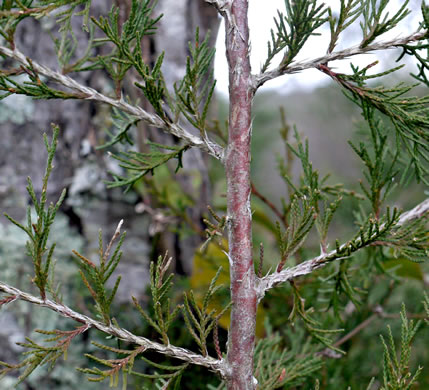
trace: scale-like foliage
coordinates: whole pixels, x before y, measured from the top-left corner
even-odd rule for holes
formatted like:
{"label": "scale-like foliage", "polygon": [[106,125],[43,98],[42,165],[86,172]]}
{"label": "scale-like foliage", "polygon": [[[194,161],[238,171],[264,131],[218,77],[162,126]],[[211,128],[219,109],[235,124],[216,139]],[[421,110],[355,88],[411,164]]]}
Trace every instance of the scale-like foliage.
{"label": "scale-like foliage", "polygon": [[[328,185],[327,177],[320,177],[310,160],[308,144],[295,132],[296,144],[287,146],[287,163],[281,167],[288,187],[289,202],[284,202],[283,212],[251,186],[252,193],[269,206],[279,220],[277,230],[280,259],[275,272],[262,278],[264,251],[261,246],[256,288],[273,275],[279,284],[283,275],[308,267],[306,273],[335,261],[335,267],[319,279],[320,292],[327,301],[328,316],[316,317],[308,295],[310,279],[304,281],[302,290],[291,278],[293,302],[289,302],[294,333],[290,346],[267,329],[268,336],[257,344],[254,359],[259,387],[266,389],[297,386],[321,368],[320,354],[315,354],[322,345],[330,349],[329,356],[338,357],[341,340],[334,343],[331,336],[340,322],[348,326],[349,312],[344,307],[366,304],[359,283],[363,278],[370,284],[382,272],[389,273],[382,261],[386,255],[418,261],[427,259],[429,247],[426,213],[411,217],[385,207],[402,163],[406,168],[401,175],[406,182],[412,167],[418,180],[428,183],[429,142],[428,97],[415,97],[408,95],[413,87],[402,84],[391,87],[375,86],[371,81],[394,73],[401,66],[376,74],[369,74],[375,62],[361,69],[353,66],[351,75],[334,72],[329,62],[382,46],[377,39],[398,25],[409,13],[406,0],[390,17],[387,12],[388,0],[339,0],[339,14],[315,0],[285,0],[286,13],[278,12],[261,75],[254,75],[247,86],[250,95],[259,86],[258,79],[270,78],[310,67],[319,69],[338,83],[361,109],[368,126],[369,139],[351,146],[366,167],[361,188],[370,205],[369,211],[363,201],[356,216],[359,231],[348,241],[329,252],[328,230],[344,195],[352,194],[340,185]],[[156,0],[131,0],[128,18],[121,26],[120,7],[113,6],[107,17],[90,18],[91,0],[7,0],[2,3],[0,11],[0,32],[11,50],[15,49],[14,37],[18,24],[28,17],[40,18],[53,13],[59,27],[54,43],[62,73],[104,69],[112,81],[116,98],[93,93],[88,96],[84,87],[55,88],[48,78],[67,84],[59,73],[23,60],[18,51],[3,50],[3,56],[13,56],[22,66],[0,72],[0,88],[3,92],[2,99],[12,94],[21,94],[39,99],[97,99],[115,106],[113,128],[107,129],[110,137],[102,147],[123,150],[123,144],[133,145],[132,131],[141,119],[161,127],[180,137],[182,120],[200,131],[195,143],[190,132],[183,144],[168,146],[148,142],[148,149],[127,151],[114,157],[126,174],[114,173],[110,187],[125,186],[129,189],[145,175],[175,158],[180,168],[184,151],[200,142],[210,148],[206,134],[210,130],[207,119],[215,87],[211,68],[214,52],[208,45],[208,37],[201,41],[197,30],[194,43],[190,44],[185,76],[175,84],[173,97],[169,95],[162,72],[163,54],[149,64],[142,52],[142,37],[155,33],[160,16],[152,16]],[[138,339],[128,340],[111,315],[112,303],[120,281],[118,276],[111,292],[105,287],[120,261],[123,234],[114,252],[113,243],[120,236],[119,227],[105,251],[100,237],[98,264],[75,252],[81,264],[81,276],[95,302],[97,316],[103,320],[104,325],[84,316],[71,317],[87,323],[72,331],[51,330],[39,332],[50,337],[43,344],[29,339],[20,345],[28,348],[27,357],[17,365],[2,363],[2,375],[24,367],[20,382],[42,363],[54,364],[60,356],[65,356],[71,341],[92,326],[129,341],[129,346],[115,348],[103,343],[93,343],[102,353],[86,355],[97,367],[81,369],[94,382],[110,379],[110,385],[117,386],[122,373],[124,390],[130,375],[156,380],[155,388],[179,388],[183,372],[189,363],[196,362],[228,377],[231,356],[223,360],[216,324],[229,305],[217,313],[213,308],[212,299],[217,290],[218,271],[201,301],[191,292],[184,295],[184,305],[171,303],[172,274],[167,276],[169,261],[166,255],[150,268],[151,314],[134,298],[135,306],[149,326],[157,332],[163,345],[145,339],[144,346],[132,344]],[[46,188],[51,168],[57,133],[51,145],[45,140],[49,157],[41,196],[38,200],[30,180],[28,190],[36,209],[37,221],[33,222],[29,211],[27,227],[10,219],[29,236],[28,251],[34,263],[34,281],[43,299],[27,298],[63,313],[59,294],[53,287],[52,259],[54,247],[47,244],[50,227],[64,195],[57,204],[46,208]],[[387,342],[383,339],[385,355],[383,390],[408,389],[417,378],[409,372],[410,344],[419,326],[406,319],[405,308],[401,314],[402,324],[401,354],[397,356],[391,331]],[[429,86],[426,72],[429,68],[427,34],[420,33],[399,41],[404,54],[417,58],[419,73],[414,78]],[[302,48],[324,23],[329,24],[330,34],[326,59],[295,63]],[[173,322],[182,315],[185,328],[199,347],[200,354],[174,347],[171,342]],[[357,47],[335,52],[342,33],[360,18],[362,38]],[[315,224],[319,236],[321,255],[301,264],[304,242]],[[154,109],[146,113],[137,100],[124,96],[123,81],[133,69],[133,82]],[[71,22],[75,16],[83,18],[83,28],[88,32],[88,46],[81,58],[76,58],[77,41]],[[183,202],[166,200],[169,188],[159,192],[153,185],[152,195],[163,198],[158,202],[186,222],[186,206]],[[215,223],[206,220],[208,240],[221,235],[233,220],[219,216],[209,209]],[[174,366],[154,362],[144,357],[147,348],[186,360],[185,364]],[[235,8],[229,9],[229,1],[211,1],[231,25],[231,31],[236,33]],[[292,159],[300,160],[303,172],[298,185],[291,175]],[[429,28],[429,10],[423,2],[423,21],[419,27],[422,32]],[[7,293],[0,301],[0,307],[20,298],[6,289]],[[208,339],[212,332],[217,360],[209,355]],[[283,54],[275,71],[268,71],[277,54]],[[365,256],[368,267],[356,267],[356,263]],[[294,256],[295,266],[285,270],[285,263]],[[284,125],[283,138],[287,141],[289,127]],[[218,136],[226,142],[224,135],[215,123]],[[358,250],[362,255],[355,263],[352,258]],[[391,121],[391,130],[383,121],[385,116]],[[426,295],[424,306],[429,315],[429,302]],[[298,333],[310,335],[306,343]],[[149,369],[140,371],[137,361]],[[132,107],[126,114],[119,107]],[[56,303],[46,299],[49,292]],[[103,54],[95,57],[98,46]],[[260,299],[266,290],[257,292]],[[397,136],[390,140],[389,133]]]}
{"label": "scale-like foliage", "polygon": [[[143,153],[132,151],[128,152],[124,152],[119,155],[112,155],[112,157],[120,162],[119,166],[127,171],[131,175],[128,177],[122,176],[114,172],[110,172],[114,180],[108,183],[109,188],[124,186],[126,186],[126,191],[130,190],[133,184],[135,183],[144,176],[149,173],[153,174],[155,169],[164,164],[168,161],[173,159],[177,159],[176,173],[182,166],[182,155],[189,147],[188,145],[180,146],[168,146],[159,144],[152,142],[147,142],[151,150],[149,153]],[[165,153],[161,152],[162,149],[169,151]]]}
{"label": "scale-like foliage", "polygon": [[[300,185],[296,186],[293,182],[289,172],[280,166],[281,173],[288,185],[291,199],[298,197],[304,199],[303,205],[305,212],[309,212],[308,208],[310,207],[315,218],[315,224],[320,237],[322,250],[326,252],[326,242],[329,226],[335,213],[340,205],[343,195],[347,195],[351,193],[345,190],[340,183],[333,185],[327,184],[330,175],[326,175],[321,178],[318,171],[313,168],[313,164],[310,160],[308,140],[303,141],[295,127],[294,135],[296,142],[296,147],[285,139],[286,145],[293,156],[299,160],[302,168],[302,174],[300,178]],[[288,215],[292,209],[293,201],[286,208]]]}
{"label": "scale-like foliage", "polygon": [[112,117],[113,127],[117,128],[119,131],[115,134],[111,132],[107,129],[106,130],[110,138],[110,140],[101,145],[96,148],[98,149],[103,149],[108,148],[118,143],[125,144],[134,145],[133,139],[130,136],[130,130],[138,124],[140,120],[136,117],[115,108],[113,108]]}
{"label": "scale-like foliage", "polygon": [[343,329],[334,329],[330,330],[323,327],[320,321],[316,320],[312,314],[314,310],[313,308],[305,309],[305,299],[301,295],[296,285],[292,281],[293,292],[294,298],[292,311],[289,316],[289,320],[293,323],[297,318],[301,319],[304,326],[308,333],[313,337],[316,342],[320,343],[331,350],[340,354],[344,354],[344,351],[334,346],[332,341],[329,336],[343,331]]}
{"label": "scale-like foliage", "polygon": [[406,17],[411,12],[407,8],[409,1],[405,0],[402,4],[399,10],[395,13],[393,17],[389,18],[389,12],[386,12],[386,8],[389,4],[389,0],[382,0],[380,1],[374,0],[363,2],[362,6],[363,22],[361,22],[361,26],[363,37],[360,46],[365,47],[371,43],[378,37],[396,27],[398,23]]}
{"label": "scale-like foliage", "polygon": [[[49,365],[51,369],[54,367],[58,359],[62,356],[67,360],[67,352],[70,345],[74,338],[86,332],[89,328],[86,324],[70,331],[56,330],[48,331],[36,329],[36,332],[50,337],[47,338],[43,341],[48,344],[47,346],[39,344],[31,339],[27,337],[25,343],[20,342],[18,345],[29,350],[22,354],[27,357],[17,364],[9,364],[0,361],[0,366],[5,367],[0,370],[0,378],[12,371],[13,371],[25,368],[24,372],[19,376],[16,385],[20,384],[22,382],[37,368],[42,365]],[[50,345],[48,343],[56,343],[54,346]]]}
{"label": "scale-like foliage", "polygon": [[281,259],[276,270],[279,272],[282,270],[288,258],[294,254],[303,244],[309,232],[314,224],[316,217],[315,210],[309,204],[309,202],[305,197],[301,199],[297,198],[292,201],[289,214],[288,226],[283,233],[279,224],[277,221],[277,229],[278,241],[280,249]]}
{"label": "scale-like foliage", "polygon": [[374,62],[362,69],[352,66],[353,75],[347,75],[335,72],[325,65],[319,65],[318,68],[337,82],[349,92],[348,97],[362,109],[364,118],[372,121],[370,128],[374,126],[374,108],[389,118],[396,133],[396,145],[398,155],[403,149],[407,154],[407,167],[404,171],[403,177],[409,176],[409,169],[412,167],[418,181],[422,181],[427,185],[429,154],[429,125],[428,116],[429,110],[428,106],[429,96],[416,97],[407,95],[416,85],[407,85],[400,83],[393,87],[386,87],[382,86],[374,87],[367,86],[367,81],[390,74],[402,68],[402,65],[384,72],[372,75],[367,74],[368,70],[375,66]]}
{"label": "scale-like foliage", "polygon": [[141,1],[133,0],[131,4],[131,10],[128,19],[124,24],[120,30],[119,25],[119,8],[113,6],[107,18],[102,16],[98,19],[92,17],[92,20],[95,24],[106,36],[106,38],[96,39],[95,42],[112,42],[115,46],[114,50],[106,56],[98,56],[96,61],[105,69],[108,71],[115,83],[117,96],[119,99],[121,96],[121,83],[130,68],[134,67],[144,81],[143,83],[136,82],[136,86],[140,88],[154,108],[156,113],[164,118],[165,116],[162,104],[165,92],[163,77],[161,71],[161,67],[163,55],[160,56],[152,69],[144,62],[141,44],[141,40],[143,36],[153,34],[156,30],[156,25],[163,15],[153,18],[152,14],[155,4],[152,0],[147,0]]}
{"label": "scale-like foliage", "polygon": [[[255,347],[254,363],[255,377],[258,382],[258,387],[265,390],[281,389],[290,389],[299,386],[308,381],[322,369],[323,363],[321,356],[317,355],[315,347],[314,347],[301,329],[285,330],[286,335],[275,334],[270,323],[267,320],[264,325],[266,336],[262,339],[258,340]],[[227,390],[223,381],[219,386],[215,387],[209,384],[208,389],[213,390]],[[288,347],[284,347],[285,335],[290,342]]]}
{"label": "scale-like foliage", "polygon": [[213,96],[214,90],[216,83],[213,79],[213,73],[210,69],[216,51],[208,46],[209,35],[200,43],[199,30],[197,28],[194,45],[189,44],[190,57],[187,58],[186,73],[180,84],[176,84],[174,88],[176,95],[178,113],[181,112],[192,125],[199,130],[202,135],[205,136],[207,126],[206,121],[210,102]]}
{"label": "scale-like foliage", "polygon": [[173,284],[172,280],[173,274],[166,275],[172,259],[166,252],[164,257],[159,256],[157,264],[151,263],[150,270],[150,288],[152,297],[153,313],[153,317],[150,316],[140,305],[135,297],[132,298],[135,306],[146,321],[161,337],[164,344],[169,345],[168,330],[180,312],[184,305],[177,305],[171,310],[171,301],[169,294]]}
{"label": "scale-like foliage", "polygon": [[[67,92],[48,86],[38,74],[36,70],[33,68],[30,60],[30,64],[27,68],[23,67],[6,73],[0,73],[0,91],[6,92],[0,96],[0,100],[5,98],[13,94],[17,94],[29,96],[35,99],[76,99],[83,98],[83,96],[77,93]],[[18,75],[24,75],[26,76],[17,78],[16,76]],[[23,79],[26,81],[21,81]]]}
{"label": "scale-like foliage", "polygon": [[42,191],[38,200],[32,181],[28,178],[27,190],[35,209],[37,216],[37,221],[32,220],[31,210],[30,205],[27,210],[27,226],[25,226],[6,214],[5,215],[10,221],[21,229],[28,235],[29,239],[26,245],[28,256],[32,259],[34,267],[34,276],[32,280],[39,290],[42,299],[46,299],[46,291],[50,289],[49,284],[51,272],[52,259],[55,248],[55,243],[48,247],[48,242],[49,234],[57,212],[65,197],[67,191],[63,190],[59,199],[55,205],[52,203],[46,208],[48,181],[53,168],[53,161],[56,149],[59,131],[58,126],[53,126],[53,137],[50,145],[46,134],[44,134],[44,141],[48,156],[47,164],[43,180]]}
{"label": "scale-like foliage", "polygon": [[392,248],[395,257],[404,257],[412,261],[419,262],[427,260],[429,256],[429,236],[427,233],[427,228],[425,219],[425,215],[421,218],[418,218],[406,224],[399,226],[394,226],[387,234],[381,235],[378,243],[376,240],[375,244],[381,245]]}
{"label": "scale-like foliage", "polygon": [[332,53],[336,47],[340,34],[357,20],[361,15],[363,11],[364,2],[357,0],[340,0],[340,11],[338,17],[334,17],[333,13],[331,8],[328,8],[328,18],[330,29],[331,36],[329,46],[327,52]]}
{"label": "scale-like foliage", "polygon": [[[317,356],[310,343],[303,340],[299,343],[294,342],[291,349],[281,349],[282,339],[280,335],[273,333],[267,325],[267,336],[263,339],[259,340],[255,348],[255,375],[261,388],[268,390],[280,388],[290,388],[301,384],[322,368],[322,362],[321,357]],[[296,340],[300,339],[299,334],[295,333],[289,336]]]}
{"label": "scale-like foliage", "polygon": [[[425,73],[429,70],[429,42],[427,38],[425,42],[419,42],[416,44],[407,44],[402,46],[403,51],[397,61],[401,60],[403,56],[408,55],[416,59],[417,60],[418,74],[411,74],[415,79],[427,86],[429,85],[429,81]],[[421,8],[423,20],[421,23],[421,29],[428,30],[429,26],[429,8],[424,0],[421,5]]]}
{"label": "scale-like foliage", "polygon": [[[200,251],[204,251],[208,244],[216,237],[223,237],[223,232],[226,227],[227,220],[226,216],[221,216],[223,217],[218,216],[209,205],[208,208],[210,214],[217,223],[213,223],[205,217],[203,220],[207,227],[205,231],[207,239],[203,244],[200,249]],[[219,244],[220,242],[222,240],[219,240]]]}
{"label": "scale-like foliage", "polygon": [[388,337],[387,341],[380,335],[384,350],[383,373],[383,385],[380,390],[409,390],[416,382],[419,375],[423,368],[419,367],[413,375],[410,371],[411,343],[420,325],[420,321],[415,324],[413,320],[408,320],[404,304],[400,315],[402,324],[401,329],[401,340],[399,357],[397,354],[396,347],[390,326],[388,326]]}
{"label": "scale-like foliage", "polygon": [[95,36],[95,28],[94,24],[89,24],[87,28],[89,34],[87,48],[80,58],[75,59],[78,42],[73,30],[65,31],[61,34],[61,38],[54,38],[54,45],[59,65],[63,74],[99,69],[101,67],[95,60],[92,55],[95,48],[101,44],[95,41],[94,34]]}
{"label": "scale-like foliage", "polygon": [[399,155],[399,151],[396,151],[392,157],[389,155],[391,150],[388,141],[387,133],[383,128],[383,124],[381,120],[375,118],[374,109],[364,104],[363,109],[363,115],[369,125],[371,136],[371,144],[372,152],[364,142],[360,142],[358,146],[350,142],[349,143],[352,148],[362,161],[365,168],[364,175],[368,183],[367,187],[361,180],[360,186],[364,194],[371,203],[373,215],[379,216],[380,211],[380,207],[385,201],[388,196],[396,186],[394,181],[398,171],[396,165]]}
{"label": "scale-like foliage", "polygon": [[285,68],[290,64],[310,37],[312,35],[316,35],[315,31],[328,20],[325,16],[327,10],[323,4],[318,4],[317,0],[285,0],[286,16],[278,10],[278,18],[274,19],[276,27],[275,31],[271,29],[271,42],[267,42],[268,48],[268,53],[267,58],[260,71],[265,72],[268,68],[276,55],[284,51],[283,57],[279,66]]}
{"label": "scale-like foliage", "polygon": [[[102,232],[99,230],[99,259],[97,265],[91,260],[75,251],[73,252],[78,260],[81,267],[80,274],[83,281],[95,302],[96,313],[102,318],[106,325],[111,325],[110,309],[122,276],[117,276],[113,289],[109,294],[106,288],[106,284],[113,274],[121,259],[122,253],[120,249],[126,234],[124,232],[121,236],[120,229],[123,221],[121,221],[105,250],[103,248]],[[119,241],[112,255],[110,253],[115,242],[119,237]]]}
{"label": "scale-like foliage", "polygon": [[[70,43],[68,35],[71,34],[75,41],[71,26],[71,18],[75,15],[83,15],[85,26],[88,22],[89,12],[92,0],[40,0],[36,1],[32,0],[7,0],[2,2],[0,13],[0,24],[2,27],[0,33],[8,42],[14,45],[14,34],[19,23],[26,18],[31,17],[41,17],[54,13],[58,23],[61,25],[59,31],[61,35],[60,44],[64,50]],[[83,6],[83,9],[79,11],[77,9]]]}
{"label": "scale-like foliage", "polygon": [[357,273],[351,270],[352,262],[345,260],[341,260],[335,264],[335,270],[325,277],[320,277],[321,284],[321,288],[317,291],[325,296],[319,298],[320,302],[327,302],[327,309],[332,307],[335,316],[340,322],[344,322],[340,315],[340,314],[344,308],[344,304],[342,302],[344,296],[357,307],[361,305],[360,296],[366,294],[363,290],[353,285],[351,281],[358,278],[352,278]]}
{"label": "scale-like foliage", "polygon": [[[219,285],[215,286],[221,272],[222,268],[219,268],[216,274],[212,280],[208,289],[203,298],[201,308],[198,304],[192,290],[188,294],[184,293],[184,304],[182,311],[186,326],[193,338],[198,345],[203,356],[208,356],[207,343],[207,339],[211,332],[215,332],[216,330],[218,320],[224,315],[226,311],[230,309],[231,304],[226,305],[218,314],[215,309],[209,310],[209,305],[215,294],[223,286]],[[219,349],[218,344],[215,348]]]}
{"label": "scale-like foliage", "polygon": [[[106,359],[97,357],[92,354],[86,354],[87,358],[102,366],[106,366],[110,369],[104,370],[97,367],[80,369],[77,370],[89,375],[88,380],[92,382],[101,382],[109,378],[109,387],[118,387],[120,374],[122,371],[122,389],[127,390],[128,376],[131,375],[142,378],[157,379],[166,379],[172,384],[179,384],[183,371],[187,368],[188,364],[173,366],[156,363],[146,358],[142,355],[145,351],[145,347],[140,346],[130,350],[121,349],[108,346],[99,343],[93,342],[95,346],[102,350],[112,352],[118,355],[126,355],[122,358]],[[161,374],[162,373],[148,374],[134,371],[133,369],[136,359],[142,360],[150,366],[168,372]]]}

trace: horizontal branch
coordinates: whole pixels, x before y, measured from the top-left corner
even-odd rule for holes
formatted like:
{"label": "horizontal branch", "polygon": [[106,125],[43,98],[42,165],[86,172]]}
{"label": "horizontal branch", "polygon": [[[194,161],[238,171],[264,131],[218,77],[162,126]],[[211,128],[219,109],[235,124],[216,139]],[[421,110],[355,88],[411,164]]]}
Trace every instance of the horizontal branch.
{"label": "horizontal branch", "polygon": [[148,350],[152,350],[165,355],[196,365],[203,366],[214,372],[219,373],[223,378],[226,374],[226,363],[222,360],[217,360],[213,358],[200,355],[186,349],[170,345],[165,345],[155,342],[143,337],[135,335],[127,330],[110,325],[108,326],[85,315],[74,311],[63,304],[52,301],[47,299],[45,300],[22,291],[16,288],[0,282],[0,291],[10,295],[6,303],[10,302],[17,299],[47,308],[56,312],[62,316],[76,321],[80,323],[85,324],[90,328],[94,328],[114,337],[130,343],[142,346]]}
{"label": "horizontal branch", "polygon": [[78,93],[77,97],[86,100],[90,100],[107,104],[129,114],[150,125],[158,128],[181,139],[188,144],[201,149],[216,158],[222,161],[224,152],[222,147],[208,139],[204,139],[191,133],[187,130],[175,123],[169,123],[162,120],[159,116],[149,113],[140,107],[129,104],[122,99],[114,99],[107,96],[90,87],[82,85],[70,77],[62,74],[36,62],[28,59],[24,54],[17,49],[12,50],[4,46],[0,45],[0,54],[12,58],[17,61],[25,67],[31,67],[38,73],[52,80],[73,91]]}
{"label": "horizontal branch", "polygon": [[304,69],[316,68],[320,65],[326,64],[332,61],[345,59],[354,56],[371,52],[390,49],[399,47],[428,38],[428,32],[416,32],[410,35],[400,38],[396,38],[389,41],[375,43],[364,47],[356,46],[328,54],[324,56],[308,61],[295,62],[285,68],[281,66],[273,70],[254,76],[253,85],[255,90],[262,86],[266,82],[286,74],[291,74],[306,70]]}
{"label": "horizontal branch", "polygon": [[[257,291],[259,301],[264,297],[265,292],[279,284],[295,279],[296,277],[306,275],[311,273],[315,270],[323,267],[333,261],[346,258],[349,256],[339,257],[335,257],[335,254],[345,248],[347,244],[344,244],[339,247],[339,250],[334,250],[328,253],[324,253],[312,259],[303,262],[295,266],[284,269],[280,272],[276,272],[268,275],[258,280]],[[422,217],[425,214],[429,212],[429,198],[424,201],[412,209],[402,214],[395,226],[400,226],[414,219]],[[381,231],[383,225],[379,227]]]}

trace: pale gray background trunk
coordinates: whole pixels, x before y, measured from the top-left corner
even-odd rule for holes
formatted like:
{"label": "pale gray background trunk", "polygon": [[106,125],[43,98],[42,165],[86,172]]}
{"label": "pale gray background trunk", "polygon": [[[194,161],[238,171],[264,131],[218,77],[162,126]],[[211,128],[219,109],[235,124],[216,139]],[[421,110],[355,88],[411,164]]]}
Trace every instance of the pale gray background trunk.
{"label": "pale gray background trunk", "polygon": [[[42,137],[43,131],[51,135],[50,124],[55,123],[61,127],[60,139],[49,188],[50,199],[55,200],[63,188],[68,188],[68,194],[63,210],[67,217],[68,224],[83,237],[84,247],[80,248],[91,257],[96,253],[98,229],[103,227],[103,235],[107,241],[120,219],[125,218],[124,227],[127,231],[122,264],[119,271],[123,276],[122,284],[127,289],[119,290],[120,301],[129,301],[130,295],[140,296],[145,293],[148,280],[148,268],[151,246],[148,230],[152,222],[148,214],[137,214],[134,208],[139,199],[133,194],[123,197],[121,190],[107,190],[101,180],[108,178],[106,171],[110,164],[104,152],[95,151],[95,147],[105,136],[103,127],[109,124],[110,109],[85,101],[36,101],[20,96],[12,96],[0,102],[0,210],[19,220],[23,218],[29,199],[25,188],[27,175],[32,178],[36,191],[40,191],[46,158]],[[188,52],[188,42],[193,41],[196,27],[200,25],[200,36],[204,37],[208,30],[212,31],[211,42],[214,46],[219,22],[216,12],[202,1],[188,0],[160,0],[155,12],[164,13],[158,32],[149,43],[152,59],[162,51],[166,52],[163,71],[169,88],[183,76]],[[184,154],[184,167],[179,176],[180,185],[196,199],[196,207],[189,211],[195,223],[202,227],[202,215],[209,203],[209,185],[206,159],[199,150],[192,150]],[[18,27],[16,46],[29,57],[54,69],[58,68],[52,41],[48,34],[55,29],[55,24],[28,19]],[[196,235],[180,243],[177,236],[166,231],[164,240],[165,246],[176,259],[176,266],[184,273],[191,273],[193,252],[202,239]],[[11,362],[18,357],[14,344],[35,327],[21,323],[18,333],[2,332],[6,325],[0,328],[0,360]],[[113,88],[102,71],[71,75],[78,81],[109,94],[113,94]],[[11,266],[0,237],[0,274]],[[87,35],[81,29],[76,19],[75,32],[80,42],[78,52],[82,53],[86,46]],[[93,0],[94,14],[105,13],[109,10],[112,2]],[[17,326],[14,312],[7,313],[2,309],[0,320]],[[156,135],[155,141],[175,142],[171,137],[152,130],[148,134]],[[14,278],[23,282],[21,288],[28,289],[28,275],[31,271],[31,266],[22,276]],[[128,9],[126,1],[119,1],[122,19],[126,17]],[[200,175],[200,185],[197,189],[191,182],[194,175]],[[30,265],[23,252],[20,261]],[[9,62],[3,61],[1,68],[14,65]],[[2,230],[8,223],[4,218],[0,222]],[[58,258],[59,269],[63,260]]]}

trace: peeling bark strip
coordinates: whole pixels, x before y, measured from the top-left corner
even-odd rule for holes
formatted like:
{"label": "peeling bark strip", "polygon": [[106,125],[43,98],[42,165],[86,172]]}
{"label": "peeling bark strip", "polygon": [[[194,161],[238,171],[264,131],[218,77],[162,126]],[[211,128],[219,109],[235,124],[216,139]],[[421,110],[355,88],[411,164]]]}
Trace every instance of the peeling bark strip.
{"label": "peeling bark strip", "polygon": [[227,201],[229,224],[229,257],[231,261],[231,297],[233,304],[231,312],[231,321],[229,333],[227,361],[229,366],[229,376],[227,380],[227,386],[229,390],[255,390],[255,381],[253,377],[253,362],[257,299],[255,287],[255,276],[252,255],[252,240],[250,198],[251,191],[250,176],[251,111],[253,94],[250,62],[249,57],[249,35],[247,14],[248,8],[248,0],[234,0],[225,14],[226,42],[226,51],[229,69],[229,96],[230,100],[229,115],[229,137],[225,160],[227,183]]}

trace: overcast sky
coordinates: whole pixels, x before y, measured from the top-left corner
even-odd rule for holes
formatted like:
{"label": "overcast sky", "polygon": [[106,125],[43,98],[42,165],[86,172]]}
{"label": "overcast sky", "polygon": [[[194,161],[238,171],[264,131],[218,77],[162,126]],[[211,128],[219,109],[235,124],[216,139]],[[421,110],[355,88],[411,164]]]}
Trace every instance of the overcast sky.
{"label": "overcast sky", "polygon": [[[251,42],[251,61],[253,73],[257,73],[266,57],[267,49],[267,42],[270,37],[270,29],[274,26],[273,17],[277,15],[277,8],[284,13],[284,0],[250,0],[249,19]],[[312,89],[319,86],[324,82],[329,82],[328,78],[317,70],[307,70],[301,74],[284,76],[276,80],[267,83],[265,88],[277,88],[289,91],[294,88]],[[224,27],[222,23],[217,43],[217,54],[215,62],[215,75],[218,81],[218,89],[227,94],[227,66],[225,57],[224,34]],[[314,58],[326,53],[327,42],[329,38],[328,25],[319,31],[323,34],[318,37],[313,37],[309,40],[300,54],[297,58],[301,60]],[[406,21],[402,22],[399,28],[382,36],[380,40],[385,40],[410,33],[417,28],[420,17],[419,12],[420,0],[410,0],[410,6],[413,10],[412,15],[408,17]],[[341,49],[360,42],[361,36],[360,26],[349,27],[346,40],[340,41],[337,48]],[[376,57],[369,54],[353,58],[353,64],[364,66],[374,61]],[[393,15],[404,0],[390,0],[389,5],[389,12]],[[332,64],[344,72],[350,69],[349,61],[337,62]],[[340,0],[324,0],[325,4],[330,5],[334,13],[339,9]],[[376,55],[381,60],[378,71],[383,67],[382,60],[387,58],[388,52],[385,56]]]}

